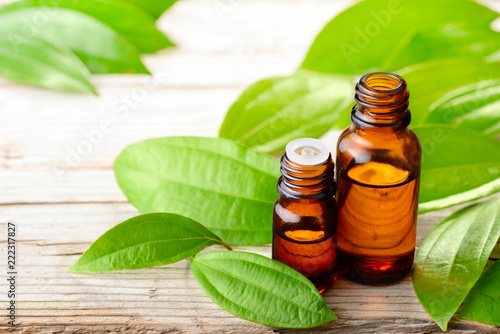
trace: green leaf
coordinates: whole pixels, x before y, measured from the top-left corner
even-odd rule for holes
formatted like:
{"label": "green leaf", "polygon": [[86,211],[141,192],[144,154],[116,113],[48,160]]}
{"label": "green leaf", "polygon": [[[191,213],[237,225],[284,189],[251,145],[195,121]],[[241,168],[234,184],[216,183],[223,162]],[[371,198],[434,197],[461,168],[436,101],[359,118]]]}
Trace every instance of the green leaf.
{"label": "green leaf", "polygon": [[90,76],[88,71],[80,60],[68,50],[46,42],[33,36],[27,43],[22,41],[16,42],[10,40],[8,34],[4,34],[0,36],[0,76],[12,81],[25,84],[29,84],[63,91],[83,93],[96,93],[93,86],[90,81]]}
{"label": "green leaf", "polygon": [[144,141],[128,146],[116,159],[114,167],[116,177],[119,185],[129,200],[141,213],[162,211],[182,214],[203,224],[231,245],[252,245],[267,244],[271,242],[272,217],[273,207],[278,195],[275,189],[279,175],[280,165],[277,160],[226,139],[190,137],[169,137]]}
{"label": "green leaf", "polygon": [[[70,9],[84,13],[108,25],[118,33],[129,41],[136,49],[142,53],[152,53],[172,45],[172,44],[155,26],[154,20],[146,13],[134,6],[126,2],[114,0],[68,0],[64,1],[56,0],[25,0],[12,3],[0,9],[0,13],[26,8],[37,7],[56,7]],[[53,9],[47,8],[45,12],[49,15]]]}
{"label": "green leaf", "polygon": [[168,9],[178,0],[124,0],[127,2],[141,9],[149,14],[152,18],[157,19]]}
{"label": "green leaf", "polygon": [[433,112],[434,103],[447,94],[457,89],[465,89],[462,87],[474,84],[481,85],[483,81],[487,80],[500,79],[500,66],[496,63],[486,63],[476,59],[470,58],[454,58],[434,61],[418,64],[396,72],[403,76],[407,82],[410,93],[410,109],[412,113],[412,125],[428,123],[428,119]]}
{"label": "green leaf", "polygon": [[326,25],[322,32],[318,35],[302,65],[304,69],[321,72],[351,74],[359,74],[377,70],[392,71],[396,69],[432,59],[449,57],[486,55],[496,48],[495,42],[498,46],[498,34],[491,31],[489,25],[499,14],[470,0],[444,0],[437,2],[432,0],[406,1],[367,0],[359,2],[338,15]]}
{"label": "green leaf", "polygon": [[459,315],[462,318],[482,323],[500,326],[500,261],[497,261],[485,272],[471,290]]}
{"label": "green leaf", "polygon": [[208,246],[216,244],[224,245],[223,241],[202,225],[191,219],[179,215],[168,213],[151,213],[134,217],[119,224],[108,231],[95,241],[70,269],[71,272],[101,272],[128,269],[138,269],[164,265],[173,263],[194,255]]}
{"label": "green leaf", "polygon": [[139,53],[131,44],[107,25],[94,18],[83,13],[68,9],[58,8],[33,7],[0,13],[0,34],[8,34],[15,43],[19,41],[26,42],[34,36],[66,46],[70,49],[82,60],[92,73],[149,73],[140,60]]}
{"label": "green leaf", "polygon": [[474,24],[469,22],[446,22],[445,24],[434,26],[428,31],[422,31],[415,33],[404,47],[390,55],[390,57],[384,60],[383,67],[392,70],[398,69],[427,60],[464,56],[469,56],[478,59],[486,57],[499,50],[500,33]]}
{"label": "green leaf", "polygon": [[446,94],[436,101],[430,107],[430,112],[424,123],[450,123],[457,126],[466,127],[482,132],[489,135],[493,135],[500,132],[500,80],[485,80],[458,88]]}
{"label": "green leaf", "polygon": [[273,152],[281,150],[292,140],[304,137],[319,137],[330,129],[340,113],[352,102],[353,93],[353,83],[350,77],[308,73],[300,73],[292,76],[271,78],[258,82],[246,89],[229,110],[220,130],[219,137],[232,139],[262,152]]}
{"label": "green leaf", "polygon": [[500,190],[500,143],[475,131],[464,128],[459,128],[450,126],[428,125],[412,127],[419,138],[422,146],[422,163],[419,202],[419,213],[435,210],[485,197]]}
{"label": "green leaf", "polygon": [[314,286],[309,280],[288,266],[260,255],[245,252],[227,251],[220,251],[195,255],[190,261],[192,271],[195,278],[207,295],[215,302],[229,312],[237,316],[250,321],[270,326],[286,328],[311,328],[336,319],[331,310],[327,308],[323,299]]}
{"label": "green leaf", "polygon": [[487,202],[470,206],[457,212],[443,221],[428,234],[421,244],[416,255],[413,276],[413,285],[418,298],[430,316],[434,319],[441,329],[446,330],[448,322],[457,310],[480,275],[488,260],[489,255],[500,236],[500,197]]}

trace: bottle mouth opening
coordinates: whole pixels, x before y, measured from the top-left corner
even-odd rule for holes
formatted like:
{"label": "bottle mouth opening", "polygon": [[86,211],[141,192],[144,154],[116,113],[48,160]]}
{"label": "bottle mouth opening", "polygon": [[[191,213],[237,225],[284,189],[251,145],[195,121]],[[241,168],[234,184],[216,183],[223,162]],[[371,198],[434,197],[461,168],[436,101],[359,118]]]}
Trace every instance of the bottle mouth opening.
{"label": "bottle mouth opening", "polygon": [[394,126],[400,123],[403,125],[408,123],[410,119],[410,115],[408,111],[409,99],[409,95],[406,82],[403,78],[396,74],[384,72],[375,72],[364,75],[360,80],[356,86],[355,99],[357,103],[351,114],[353,123],[355,119],[362,123],[380,127],[385,126]]}
{"label": "bottle mouth opening", "polygon": [[376,105],[393,106],[402,104],[407,102],[409,95],[407,89],[407,85],[404,79],[398,75],[392,73],[380,72],[373,73],[370,73],[362,77],[356,87],[356,95],[355,97],[358,104],[364,104],[367,106]]}
{"label": "bottle mouth opening", "polygon": [[392,73],[382,72],[373,72],[375,73],[370,73],[364,76],[360,79],[360,83],[364,88],[369,90],[375,93],[384,94],[396,93],[399,91],[406,89],[406,83],[404,79],[398,75]]}

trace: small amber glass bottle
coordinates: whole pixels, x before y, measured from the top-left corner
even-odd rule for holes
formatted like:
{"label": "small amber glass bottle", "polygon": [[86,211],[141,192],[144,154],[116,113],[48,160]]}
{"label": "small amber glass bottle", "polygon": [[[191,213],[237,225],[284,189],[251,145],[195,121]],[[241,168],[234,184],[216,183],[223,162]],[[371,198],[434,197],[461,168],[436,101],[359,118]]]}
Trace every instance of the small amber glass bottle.
{"label": "small amber glass bottle", "polygon": [[408,274],[413,263],[415,246],[421,153],[421,147],[417,136],[408,127],[412,117],[408,109],[409,95],[405,80],[396,74],[378,72],[364,75],[357,84],[355,97],[357,104],[352,110],[351,115],[352,124],[340,136],[337,149],[337,197],[339,209],[339,218],[337,234],[338,248],[339,272],[357,282],[373,285],[383,285],[397,281]]}
{"label": "small amber glass bottle", "polygon": [[329,150],[323,143],[315,139],[305,138],[293,141],[288,144],[284,155],[281,160],[281,171],[282,175],[278,182],[277,189],[280,196],[275,205],[273,216],[273,258],[293,268],[311,280],[321,294],[334,283],[336,272],[336,244],[335,233],[337,222],[337,209],[334,197],[335,188],[334,175],[334,165]]}

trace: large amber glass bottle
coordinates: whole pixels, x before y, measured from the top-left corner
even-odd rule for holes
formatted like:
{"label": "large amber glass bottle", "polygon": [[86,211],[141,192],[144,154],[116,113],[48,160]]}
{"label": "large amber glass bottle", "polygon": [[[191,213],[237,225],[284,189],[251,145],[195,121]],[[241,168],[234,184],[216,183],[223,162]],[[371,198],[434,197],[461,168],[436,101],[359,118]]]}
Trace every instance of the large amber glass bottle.
{"label": "large amber glass bottle", "polygon": [[328,148],[318,140],[307,138],[293,141],[287,145],[286,152],[281,161],[281,170],[282,176],[278,182],[277,189],[280,196],[275,205],[273,217],[273,258],[295,269],[311,280],[321,294],[333,284],[336,273],[336,246],[335,233],[337,221],[337,209],[334,197],[335,188],[334,175],[334,165]]}
{"label": "large amber glass bottle", "polygon": [[392,283],[406,276],[411,269],[414,256],[421,156],[421,147],[417,136],[408,127],[412,117],[408,109],[409,95],[405,80],[396,74],[378,72],[363,76],[357,85],[355,97],[357,104],[352,110],[351,115],[352,124],[340,136],[337,149],[337,198],[339,209],[339,219],[337,232],[339,272],[353,280],[364,284],[377,285]]}

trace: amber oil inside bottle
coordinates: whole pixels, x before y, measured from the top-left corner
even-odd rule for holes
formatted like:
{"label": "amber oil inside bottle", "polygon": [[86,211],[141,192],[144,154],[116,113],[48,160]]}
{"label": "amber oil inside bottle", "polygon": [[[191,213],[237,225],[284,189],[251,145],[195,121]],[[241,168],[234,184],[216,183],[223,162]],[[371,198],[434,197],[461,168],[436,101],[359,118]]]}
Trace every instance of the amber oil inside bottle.
{"label": "amber oil inside bottle", "polygon": [[394,282],[406,276],[409,272],[413,263],[415,244],[421,152],[420,144],[417,137],[408,127],[411,117],[408,107],[409,94],[404,79],[394,74],[378,72],[365,75],[356,86],[356,104],[351,113],[352,125],[343,132],[339,139],[337,151],[337,170],[339,217],[337,234],[338,246],[339,272],[357,282],[373,285],[382,285]]}
{"label": "amber oil inside bottle", "polygon": [[336,244],[335,233],[337,221],[337,209],[334,197],[335,188],[334,177],[334,165],[330,154],[326,146],[316,139],[303,138],[292,142],[287,145],[286,153],[281,160],[281,170],[282,176],[278,182],[277,189],[280,196],[275,205],[273,216],[273,258],[293,268],[308,278],[316,287],[321,294],[333,284],[336,274]]}

